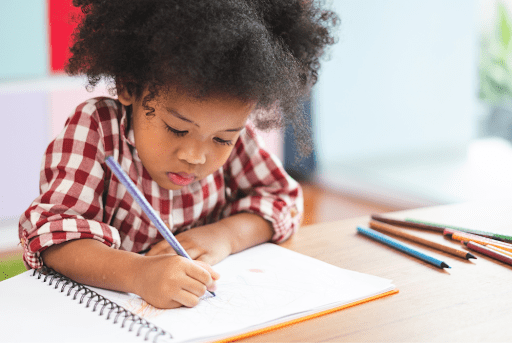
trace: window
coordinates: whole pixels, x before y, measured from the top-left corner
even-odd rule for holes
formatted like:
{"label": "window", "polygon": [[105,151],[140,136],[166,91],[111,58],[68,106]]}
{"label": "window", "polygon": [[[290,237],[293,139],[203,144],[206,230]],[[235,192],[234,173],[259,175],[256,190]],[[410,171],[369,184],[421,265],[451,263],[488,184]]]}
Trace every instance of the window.
{"label": "window", "polygon": [[473,0],[443,1],[372,0],[368,1],[334,1],[332,5],[341,18],[338,44],[330,51],[331,59],[323,65],[319,81],[314,90],[313,105],[314,128],[318,154],[318,181],[348,194],[405,208],[509,196],[512,190],[512,146],[504,139],[483,134],[485,107],[478,98],[479,79],[478,68],[480,37],[480,21],[485,19],[480,8],[484,6],[489,14],[496,7],[494,2]]}

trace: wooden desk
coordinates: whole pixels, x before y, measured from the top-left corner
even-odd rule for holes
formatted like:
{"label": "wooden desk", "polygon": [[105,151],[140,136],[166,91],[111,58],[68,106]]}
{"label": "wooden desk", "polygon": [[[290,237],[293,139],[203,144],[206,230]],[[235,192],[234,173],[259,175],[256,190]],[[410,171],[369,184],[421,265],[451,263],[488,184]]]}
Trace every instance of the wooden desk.
{"label": "wooden desk", "polygon": [[[249,338],[245,342],[450,342],[483,342],[512,341],[510,326],[512,322],[512,267],[476,253],[477,259],[468,261],[413,243],[406,242],[446,262],[452,269],[441,270],[356,233],[356,225],[367,225],[369,217],[352,219],[303,227],[300,232],[282,246],[289,248],[340,267],[392,279],[400,293],[265,334]],[[453,205],[395,212],[389,215],[395,218],[411,218],[482,230],[512,234],[512,201],[507,202]],[[415,233],[455,247],[462,247],[459,243],[446,239],[441,234],[410,229]]]}

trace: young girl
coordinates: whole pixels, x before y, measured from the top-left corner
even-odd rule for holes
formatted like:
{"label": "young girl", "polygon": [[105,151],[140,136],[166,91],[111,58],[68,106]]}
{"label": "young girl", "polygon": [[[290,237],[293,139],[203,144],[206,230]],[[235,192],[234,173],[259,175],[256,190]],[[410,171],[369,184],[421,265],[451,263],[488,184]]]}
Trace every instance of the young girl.
{"label": "young girl", "polygon": [[[86,74],[92,88],[103,78],[110,82],[118,98],[95,98],[79,105],[61,133],[47,148],[42,165],[39,196],[21,216],[19,228],[26,266],[32,268],[47,266],[81,283],[137,294],[155,307],[195,306],[207,289],[213,291],[218,274],[210,266],[232,254],[267,241],[283,242],[298,228],[302,216],[303,202],[300,185],[287,175],[279,161],[264,149],[249,120],[262,130],[288,122],[294,126],[300,138],[307,135],[301,124],[300,103],[316,80],[320,57],[326,45],[334,43],[330,32],[337,20],[334,13],[321,10],[313,0],[223,0],[211,1],[167,0],[73,0],[74,6],[82,6],[83,18],[75,34],[67,71],[71,75]],[[119,162],[194,261],[177,256],[105,163],[105,158],[111,155]]]}

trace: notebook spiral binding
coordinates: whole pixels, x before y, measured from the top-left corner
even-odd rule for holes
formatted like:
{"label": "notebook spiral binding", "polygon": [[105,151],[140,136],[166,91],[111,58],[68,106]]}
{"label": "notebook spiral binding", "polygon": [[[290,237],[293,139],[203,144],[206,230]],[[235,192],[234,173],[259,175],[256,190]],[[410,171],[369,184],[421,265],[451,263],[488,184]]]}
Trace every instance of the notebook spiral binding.
{"label": "notebook spiral binding", "polygon": [[76,300],[80,296],[78,303],[83,305],[84,301],[86,309],[92,306],[92,313],[99,309],[99,315],[102,316],[106,314],[106,320],[111,320],[113,317],[113,324],[117,324],[122,318],[121,328],[125,328],[129,324],[128,331],[136,331],[136,336],[140,336],[144,333],[144,341],[148,341],[153,335],[153,342],[158,342],[159,337],[163,337],[172,339],[172,335],[144,319],[121,306],[113,302],[87,287],[47,267],[44,267],[39,269],[35,269],[31,275],[40,279],[44,277],[43,281],[50,286],[56,281],[54,288],[57,289],[61,286],[60,291],[63,294],[67,287],[67,297],[72,296],[72,300]]}

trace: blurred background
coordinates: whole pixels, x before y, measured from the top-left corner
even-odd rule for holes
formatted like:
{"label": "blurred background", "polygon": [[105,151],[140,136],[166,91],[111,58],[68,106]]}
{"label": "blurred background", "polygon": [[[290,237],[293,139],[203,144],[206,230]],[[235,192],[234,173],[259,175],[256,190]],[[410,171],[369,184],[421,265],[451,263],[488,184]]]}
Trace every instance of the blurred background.
{"label": "blurred background", "polygon": [[[331,220],[382,211],[510,196],[512,189],[512,75],[511,71],[512,1],[476,0],[335,0],[326,3],[339,14],[341,21],[338,32],[338,42],[329,52],[308,107],[315,147],[314,154],[299,163],[295,161],[296,147],[291,132],[265,134],[270,148],[280,157],[288,170],[304,184],[306,193],[306,209],[325,213],[316,220]],[[91,93],[85,90],[85,79],[67,77],[63,72],[73,25],[69,18],[78,13],[71,5],[71,0],[0,0],[0,100],[1,104],[0,153],[3,167],[0,176],[0,250],[14,249],[18,243],[17,224],[20,215],[37,195],[41,159],[46,146],[62,128],[66,119],[80,102],[90,97],[109,94],[104,86],[99,86]],[[311,214],[307,214],[305,223],[312,223]]]}

